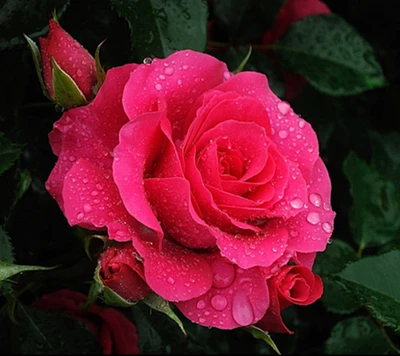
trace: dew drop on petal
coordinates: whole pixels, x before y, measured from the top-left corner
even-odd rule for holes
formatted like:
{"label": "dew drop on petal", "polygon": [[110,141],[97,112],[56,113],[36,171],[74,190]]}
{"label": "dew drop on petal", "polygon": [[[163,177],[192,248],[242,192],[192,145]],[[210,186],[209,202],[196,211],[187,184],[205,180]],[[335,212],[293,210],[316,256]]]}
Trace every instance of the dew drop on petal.
{"label": "dew drop on petal", "polygon": [[318,223],[319,223],[320,219],[320,217],[319,213],[315,212],[310,212],[307,217],[307,221],[311,224],[314,225]]}
{"label": "dew drop on petal", "polygon": [[284,130],[280,130],[279,133],[278,132],[280,138],[284,139],[288,137],[288,131]]}
{"label": "dew drop on petal", "polygon": [[300,128],[304,128],[305,124],[305,120],[301,119],[300,119],[298,123],[298,124]]}
{"label": "dew drop on petal", "polygon": [[92,206],[90,204],[86,203],[83,205],[83,210],[87,213],[91,211],[92,210]]}
{"label": "dew drop on petal", "polygon": [[197,308],[201,310],[205,308],[206,304],[205,304],[204,300],[200,300],[199,302],[198,300],[197,306],[196,304]]}
{"label": "dew drop on petal", "polygon": [[152,63],[152,58],[148,57],[147,57],[143,59],[143,63],[146,65],[151,65]]}
{"label": "dew drop on petal", "polygon": [[254,317],[253,310],[248,298],[245,292],[241,290],[235,292],[233,296],[232,303],[232,314],[233,318],[239,325],[244,326],[250,325],[253,321]]}
{"label": "dew drop on petal", "polygon": [[295,209],[300,209],[302,208],[304,203],[303,202],[300,198],[297,198],[293,199],[290,203],[290,205]]}
{"label": "dew drop on petal", "polygon": [[309,200],[314,206],[319,207],[320,207],[322,202],[322,198],[320,194],[316,193],[313,193],[309,195]]}
{"label": "dew drop on petal", "polygon": [[174,73],[174,68],[172,67],[166,67],[164,70],[164,74],[170,76]]}
{"label": "dew drop on petal", "polygon": [[289,112],[290,106],[288,103],[284,102],[280,102],[278,105],[278,109],[279,111],[282,115],[286,115]]}
{"label": "dew drop on petal", "polygon": [[82,218],[83,220],[84,214],[82,213],[78,213],[77,215],[77,219],[81,220]]}
{"label": "dew drop on petal", "polygon": [[225,288],[229,286],[233,281],[235,278],[235,273],[234,266],[230,264],[223,261],[220,261],[216,260],[212,262],[213,272],[214,270],[213,282],[213,286],[216,288]]}
{"label": "dew drop on petal", "polygon": [[158,83],[156,84],[155,85],[155,89],[157,90],[161,90],[162,89],[162,85]]}
{"label": "dew drop on petal", "polygon": [[218,311],[220,311],[226,308],[228,302],[226,298],[224,296],[220,295],[215,295],[211,300],[211,304],[214,309]]}
{"label": "dew drop on petal", "polygon": [[331,233],[332,231],[332,225],[328,222],[323,222],[322,225],[322,229],[327,233]]}
{"label": "dew drop on petal", "polygon": [[167,282],[172,285],[175,283],[175,279],[171,277],[168,277]]}

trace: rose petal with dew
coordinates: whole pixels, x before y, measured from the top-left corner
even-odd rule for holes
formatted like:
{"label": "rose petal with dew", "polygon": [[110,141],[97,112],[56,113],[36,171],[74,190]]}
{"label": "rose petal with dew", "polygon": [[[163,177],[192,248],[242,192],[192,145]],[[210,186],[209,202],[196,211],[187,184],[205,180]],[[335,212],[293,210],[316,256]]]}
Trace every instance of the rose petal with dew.
{"label": "rose petal with dew", "polygon": [[157,212],[157,216],[162,226],[171,237],[183,245],[192,248],[206,248],[215,246],[215,236],[207,225],[199,216],[192,203],[191,198],[190,184],[186,179],[177,177],[175,178],[153,178],[145,179],[144,186],[148,198],[151,205]]}
{"label": "rose petal with dew", "polygon": [[[144,179],[145,175],[150,174],[154,164],[162,153],[164,145],[173,145],[169,140],[170,129],[168,120],[165,117],[165,111],[157,111],[150,113],[144,114],[133,121],[126,124],[120,131],[120,142],[116,147],[114,151],[113,177],[118,188],[125,206],[131,215],[137,220],[146,226],[156,231],[159,237],[162,238],[163,233],[155,214],[148,200],[144,185]],[[181,171],[177,156],[170,156],[169,166],[169,170],[173,170],[175,174],[180,174]]]}
{"label": "rose petal with dew", "polygon": [[62,193],[63,180],[68,171],[79,158],[83,158],[102,168],[109,168],[112,164],[112,152],[118,141],[118,133],[123,124],[129,121],[122,108],[121,101],[123,87],[129,77],[130,72],[136,68],[135,63],[108,70],[105,80],[93,102],[86,106],[68,110],[55,124],[49,135],[49,141],[55,155],[60,156],[46,183],[46,188],[63,208]]}
{"label": "rose petal with dew", "polygon": [[240,267],[246,269],[257,266],[268,267],[280,257],[285,251],[287,247],[288,234],[286,228],[276,227],[274,221],[269,221],[260,233],[254,234],[248,236],[238,235],[233,235],[222,232],[217,233],[217,245],[219,248],[222,256],[226,257],[230,261],[236,264]]}
{"label": "rose petal with dew", "polygon": [[321,158],[318,158],[314,167],[312,176],[308,183],[309,186],[308,195],[307,209],[296,216],[288,220],[284,223],[289,232],[290,238],[288,244],[291,250],[306,253],[311,252],[324,251],[328,241],[332,234],[335,214],[332,210],[330,203],[331,187],[330,179],[326,168]]}
{"label": "rose petal with dew", "polygon": [[245,270],[231,263],[222,257],[217,252],[212,254],[203,256],[208,260],[212,267],[213,277],[213,283],[211,288],[204,294],[196,298],[186,301],[175,303],[182,313],[190,320],[203,326],[216,327],[220,329],[232,329],[253,324],[262,318],[269,305],[269,296],[267,287],[265,274],[257,267]]}
{"label": "rose petal with dew", "polygon": [[64,213],[70,225],[77,225],[90,230],[98,230],[107,227],[110,238],[121,242],[132,240],[138,238],[142,230],[140,224],[130,216],[123,205],[117,188],[111,178],[111,172],[100,168],[85,160],[79,159],[70,170],[65,178],[63,187]]}
{"label": "rose petal with dew", "polygon": [[206,91],[213,88],[225,80],[224,74],[228,72],[226,64],[209,55],[189,50],[184,50],[175,53],[164,59],[155,58],[150,65],[143,64],[133,73],[125,88],[123,101],[123,105],[127,114],[131,120],[135,120],[136,117],[151,110],[154,98],[163,97],[168,104],[167,109],[167,116],[171,121],[174,140],[182,138],[183,132],[183,121],[192,104],[196,98]]}
{"label": "rose petal with dew", "polygon": [[171,241],[164,239],[162,242],[162,249],[157,248],[151,243],[142,243],[135,246],[143,260],[145,276],[146,281],[152,290],[166,300],[174,302],[188,300],[198,297],[208,291],[212,283],[212,272],[210,264],[202,255],[180,246]]}
{"label": "rose petal with dew", "polygon": [[294,113],[289,104],[282,101],[272,92],[268,85],[268,81],[265,75],[254,72],[241,72],[234,76],[229,80],[214,89],[224,91],[234,91],[240,94],[257,99],[267,110],[273,134],[272,139],[276,143],[279,152],[290,160],[298,164],[301,172],[307,181],[310,177],[314,164],[319,154],[318,142],[316,134],[311,125]]}

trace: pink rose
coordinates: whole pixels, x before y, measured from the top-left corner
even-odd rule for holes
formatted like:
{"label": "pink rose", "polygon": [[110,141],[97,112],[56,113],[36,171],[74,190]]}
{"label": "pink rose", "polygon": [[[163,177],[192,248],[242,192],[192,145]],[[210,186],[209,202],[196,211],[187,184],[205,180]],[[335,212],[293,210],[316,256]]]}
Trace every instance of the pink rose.
{"label": "pink rose", "polygon": [[129,302],[133,302],[144,298],[151,291],[145,281],[143,266],[139,260],[139,256],[133,247],[131,243],[125,243],[116,245],[105,250],[100,257],[99,261],[101,266],[99,275],[103,284],[111,289],[117,294]]}
{"label": "pink rose", "polygon": [[281,311],[289,306],[294,304],[303,306],[312,304],[322,296],[323,288],[322,279],[317,275],[312,273],[311,270],[304,266],[288,266],[283,266],[279,273],[268,281],[268,285],[270,293],[270,306],[263,318],[258,322],[257,326],[268,331],[286,333],[294,333],[285,326],[281,317]]}
{"label": "pink rose", "polygon": [[92,56],[75,40],[55,21],[52,18],[49,22],[49,33],[47,37],[39,38],[40,48],[42,60],[42,66],[44,81],[48,90],[50,97],[54,99],[53,78],[53,66],[51,61],[51,57],[64,72],[70,76],[88,101],[92,99],[94,95],[93,89],[96,83],[97,79],[95,62]]}
{"label": "pink rose", "polygon": [[139,354],[137,332],[134,324],[118,311],[112,308],[103,308],[93,303],[87,310],[82,310],[82,306],[86,303],[87,297],[83,294],[79,292],[66,289],[62,289],[42,296],[32,304],[35,307],[58,311],[70,316],[86,325],[87,328],[94,333],[102,347],[104,354]]}
{"label": "pink rose", "polygon": [[[327,14],[331,13],[330,9],[320,0],[287,0],[282,7],[271,28],[263,35],[262,44],[267,45],[271,45],[284,35],[286,31],[293,23],[302,19],[308,16],[315,15]],[[295,73],[286,71],[282,69],[282,73],[285,84],[285,96],[288,100],[298,95],[306,82],[305,78]]]}
{"label": "pink rose", "polygon": [[288,103],[282,101],[270,90],[266,76],[255,72],[229,73],[226,64],[209,55],[188,50],[177,52],[164,59],[154,59],[151,64],[129,64],[109,70],[105,80],[93,102],[86,106],[68,110],[56,124],[48,137],[58,160],[45,186],[59,204],[70,224],[93,230],[107,228],[109,238],[121,242],[130,241],[143,262],[144,278],[151,289],[166,300],[173,302],[191,320],[202,325],[228,329],[254,324],[263,317],[269,305],[269,295],[266,280],[277,273],[291,258],[300,261],[313,260],[317,251],[323,251],[332,233],[335,214],[330,207],[331,186],[328,173],[319,155],[317,137],[310,124],[295,114]]}

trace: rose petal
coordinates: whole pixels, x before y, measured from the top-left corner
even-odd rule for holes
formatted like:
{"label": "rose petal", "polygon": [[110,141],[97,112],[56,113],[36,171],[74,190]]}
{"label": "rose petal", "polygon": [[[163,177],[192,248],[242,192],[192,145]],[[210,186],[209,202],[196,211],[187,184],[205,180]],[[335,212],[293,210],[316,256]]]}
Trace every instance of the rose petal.
{"label": "rose petal", "polygon": [[118,142],[118,132],[122,125],[128,121],[121,104],[121,100],[123,87],[131,72],[137,66],[133,64],[111,69],[107,72],[105,80],[93,102],[86,106],[69,110],[55,123],[52,132],[48,135],[54,154],[60,156],[46,183],[46,188],[63,209],[62,192],[63,180],[68,171],[79,158],[83,158],[102,168],[112,167],[112,157],[111,153]]}
{"label": "rose petal", "polygon": [[254,235],[247,236],[239,235],[233,235],[221,232],[217,233],[217,244],[223,256],[240,267],[246,269],[256,266],[268,267],[274,263],[277,259],[283,255],[287,247],[288,234],[285,228],[276,227],[274,221],[269,221],[262,232]]}
{"label": "rose petal", "polygon": [[177,177],[175,178],[166,178],[160,179],[156,178],[150,179],[145,179],[144,185],[149,201],[157,212],[157,216],[165,230],[177,241],[183,245],[192,248],[205,248],[215,246],[215,237],[206,223],[197,214],[191,200],[190,186],[186,179]]}
{"label": "rose petal", "polygon": [[335,214],[332,210],[330,205],[331,185],[329,176],[325,166],[321,158],[318,158],[313,170],[311,179],[307,182],[309,186],[308,208],[304,211],[284,223],[290,233],[289,248],[295,251],[307,253],[325,250],[328,241],[332,234]]}
{"label": "rose petal", "polygon": [[165,299],[172,302],[188,300],[198,297],[208,291],[212,283],[212,273],[211,266],[203,256],[193,252],[176,244],[164,238],[162,242],[162,250],[160,250],[150,243],[143,243],[137,246],[138,251],[143,260],[146,281],[153,291]]}
{"label": "rose petal", "polygon": [[[144,183],[144,176],[151,173],[152,168],[155,162],[162,156],[163,150],[163,146],[173,145],[170,141],[170,129],[168,120],[165,117],[165,111],[157,111],[151,113],[145,114],[135,120],[125,125],[120,132],[120,142],[116,147],[114,151],[114,157],[113,172],[114,180],[119,189],[123,201],[126,208],[133,217],[141,223],[157,232],[159,239],[162,239],[163,233],[161,227],[151,207],[145,192]],[[172,173],[182,175],[176,152],[175,153],[175,160],[173,154],[168,156],[170,159],[167,169]],[[172,147],[169,152],[174,152],[174,148]]]}
{"label": "rose petal", "polygon": [[122,242],[137,239],[141,234],[142,230],[140,226],[128,213],[123,205],[117,188],[111,178],[111,172],[100,168],[85,160],[79,159],[70,170],[65,178],[63,187],[64,213],[70,225],[77,225],[90,230],[98,230],[107,227],[109,238]]}
{"label": "rose petal", "polygon": [[201,325],[216,327],[220,329],[232,329],[253,324],[261,319],[268,307],[269,303],[269,298],[265,274],[257,267],[250,269],[244,270],[226,260],[217,253],[203,256],[211,263],[213,273],[213,284],[208,292],[196,298],[183,302],[175,303],[182,313],[190,320]]}
{"label": "rose petal", "polygon": [[276,144],[280,153],[299,165],[299,168],[306,180],[308,180],[315,162],[319,154],[317,137],[310,124],[297,116],[290,107],[289,104],[282,101],[272,92],[268,85],[268,81],[265,75],[254,72],[242,72],[235,75],[229,80],[214,89],[225,92],[228,91],[234,91],[245,96],[256,98],[267,109],[273,134],[272,139]]}
{"label": "rose petal", "polygon": [[306,253],[302,253],[298,252],[293,255],[293,259],[297,265],[302,265],[306,267],[311,270],[315,260],[316,256],[316,252]]}
{"label": "rose petal", "polygon": [[185,50],[176,52],[164,59],[155,58],[150,65],[140,65],[138,69],[132,74],[130,79],[126,86],[124,93],[123,104],[125,111],[131,120],[135,120],[136,117],[146,112],[152,111],[153,102],[155,98],[164,97],[168,105],[167,112],[167,117],[171,119],[174,139],[182,137],[183,131],[183,121],[188,111],[196,98],[206,91],[213,88],[224,81],[224,74],[228,72],[226,64],[209,55],[189,50]]}

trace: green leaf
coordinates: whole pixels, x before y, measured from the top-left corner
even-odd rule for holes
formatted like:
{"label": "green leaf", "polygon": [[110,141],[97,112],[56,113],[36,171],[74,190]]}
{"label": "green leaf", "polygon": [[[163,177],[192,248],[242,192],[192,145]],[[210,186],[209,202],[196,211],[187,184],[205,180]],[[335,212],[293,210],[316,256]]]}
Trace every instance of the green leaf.
{"label": "green leaf", "polygon": [[400,229],[400,192],[396,190],[394,183],[390,180],[385,179],[378,170],[370,166],[359,158],[356,153],[350,152],[343,164],[343,170],[350,183],[353,200],[353,205],[350,223],[353,231],[353,236],[356,242],[360,245],[360,249],[367,247],[378,247],[383,245],[398,237]]}
{"label": "green leaf", "polygon": [[[1,4],[0,19],[0,51],[6,49],[16,46],[23,45],[25,40],[22,35],[22,31],[26,33],[31,37],[36,37],[44,35],[48,28],[48,23],[52,10],[56,9],[58,15],[63,14],[69,4],[69,0],[32,0],[28,1],[24,0],[3,0]],[[21,29],[23,25],[23,31]]]}
{"label": "green leaf", "polygon": [[16,316],[19,324],[13,326],[11,331],[13,352],[15,354],[74,354],[78,353],[83,354],[102,354],[102,349],[94,334],[81,322],[60,312],[30,307],[19,304],[16,311]]}
{"label": "green leaf", "polygon": [[12,276],[22,272],[33,271],[46,270],[50,270],[55,268],[57,267],[46,267],[27,265],[18,265],[10,263],[8,263],[0,261],[0,282],[1,282],[8,278],[12,277]]}
{"label": "green leaf", "polygon": [[320,300],[328,311],[338,314],[349,314],[355,311],[361,306],[360,303],[339,284],[329,279],[330,274],[337,272],[343,269],[345,265],[356,258],[356,253],[352,247],[344,241],[334,238],[332,244],[328,245],[326,249],[323,253],[318,253],[313,268],[313,272],[322,276],[324,288],[323,294]]}
{"label": "green leaf", "polygon": [[0,175],[2,174],[11,167],[22,152],[22,149],[25,147],[22,145],[13,143],[5,137],[4,133],[0,132]]}
{"label": "green leaf", "polygon": [[339,273],[335,274],[336,280],[347,290],[353,295],[370,311],[372,315],[384,324],[393,328],[397,331],[400,330],[400,271],[398,267],[400,264],[400,250],[395,250],[378,256],[367,257],[348,265],[344,270]]}
{"label": "green leaf", "polygon": [[350,318],[341,321],[332,328],[331,334],[325,344],[325,353],[328,354],[341,355],[348,354],[346,355],[356,354],[360,355],[373,354],[377,355],[381,354],[385,354],[390,351],[390,347],[378,326],[371,317],[363,316],[356,317]]}
{"label": "green leaf", "polygon": [[264,341],[270,346],[271,346],[274,351],[279,355],[281,355],[280,351],[279,350],[274,342],[270,336],[268,332],[266,332],[259,328],[253,325],[251,325],[251,326],[243,328],[245,330],[252,334],[254,338],[263,340]]}
{"label": "green leaf", "polygon": [[262,14],[265,19],[265,21],[267,28],[270,28],[273,24],[280,11],[280,10],[287,0],[275,0],[263,1],[255,0],[256,4],[260,10]]}
{"label": "green leaf", "polygon": [[150,294],[146,296],[143,300],[143,302],[149,306],[149,307],[167,315],[169,318],[176,322],[183,333],[186,337],[187,334],[181,321],[172,309],[168,301],[165,300],[156,294],[154,293],[150,293]]}
{"label": "green leaf", "polygon": [[106,75],[105,71],[101,64],[100,59],[100,51],[101,47],[104,43],[107,40],[103,40],[97,47],[95,53],[95,59],[97,78],[96,88],[96,92],[97,92],[103,83],[105,79],[105,75]]}
{"label": "green leaf", "polygon": [[49,95],[48,90],[44,82],[42,74],[42,67],[41,54],[38,47],[34,41],[24,34],[24,36],[27,42],[30,49],[35,68],[43,94],[50,100],[51,100],[50,96]]}
{"label": "green leaf", "polygon": [[221,0],[214,0],[213,3],[213,8],[216,19],[229,29],[234,33],[242,22],[247,10],[251,5],[251,1],[243,1]]}
{"label": "green leaf", "polygon": [[8,235],[4,229],[0,226],[0,261],[11,264],[15,262],[14,255],[13,246],[12,246],[10,237]]}
{"label": "green leaf", "polygon": [[141,61],[146,57],[155,57],[164,58],[177,50],[188,49],[192,49],[198,51],[204,51],[206,45],[207,35],[207,18],[208,14],[207,3],[202,0],[138,0],[134,2],[130,0],[111,0],[111,4],[120,15],[126,19],[129,24],[131,31],[131,39],[133,55],[137,61]]}
{"label": "green leaf", "polygon": [[55,103],[67,109],[70,108],[80,106],[87,104],[86,98],[72,78],[64,71],[60,68],[54,58],[52,56],[53,75],[53,79],[54,99]]}
{"label": "green leaf", "polygon": [[381,68],[375,58],[374,51],[367,41],[363,39],[353,27],[340,17],[334,14],[308,16],[292,24],[282,38],[279,39],[273,47],[284,66],[306,77],[310,84],[322,92],[332,95],[354,95],[369,89],[379,88],[388,85]]}

